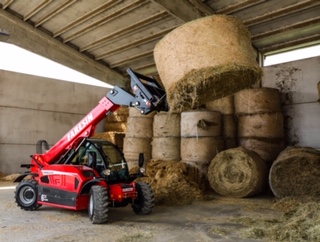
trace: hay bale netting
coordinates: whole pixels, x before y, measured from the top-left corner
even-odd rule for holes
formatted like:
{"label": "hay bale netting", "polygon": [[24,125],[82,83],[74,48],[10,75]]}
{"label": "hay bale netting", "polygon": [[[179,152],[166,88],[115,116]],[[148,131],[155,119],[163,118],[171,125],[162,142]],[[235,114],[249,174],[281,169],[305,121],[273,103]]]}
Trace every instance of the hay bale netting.
{"label": "hay bale netting", "polygon": [[182,25],[172,31],[159,41],[155,47],[154,52],[155,61],[159,75],[166,90],[168,102],[171,110],[184,111],[184,110],[197,108],[201,104],[233,94],[245,88],[249,88],[254,84],[261,79],[262,72],[256,61],[256,56],[251,44],[251,38],[249,32],[241,22],[233,17],[225,15],[213,15],[195,20]]}
{"label": "hay bale netting", "polygon": [[214,157],[211,162],[208,169],[208,177],[209,183],[212,189],[219,194],[224,196],[239,197],[249,197],[261,193],[263,190],[267,181],[267,173],[268,171],[265,163],[259,155],[242,147],[236,147],[238,148],[229,149],[221,152]]}
{"label": "hay bale netting", "polygon": [[274,88],[268,88],[264,87],[262,88],[247,89],[237,92],[234,96],[235,113],[238,115],[247,114],[269,113],[278,112],[282,112],[281,103],[281,96],[279,90]]}
{"label": "hay bale netting", "polygon": [[190,176],[190,170],[186,164],[178,161],[173,160],[167,161],[157,160],[153,160],[146,166],[146,172],[147,178],[143,178],[142,179],[146,179],[147,182],[149,182],[153,189],[155,194],[155,203],[158,205],[164,205],[175,206],[191,204],[193,202],[197,200],[202,200],[204,197],[204,183],[199,183],[193,180],[193,176]]}
{"label": "hay bale netting", "polygon": [[181,113],[181,127],[180,125],[181,133],[181,137],[209,137],[207,136],[214,137],[221,136],[221,112],[202,110],[197,110],[195,111],[187,111]]}
{"label": "hay bale netting", "polygon": [[275,161],[273,163],[270,170],[269,177],[269,181],[270,187],[272,191],[275,196],[280,198],[289,196],[293,196],[293,197],[306,195],[311,196],[320,196],[320,151],[307,147],[288,147],[282,151]]}

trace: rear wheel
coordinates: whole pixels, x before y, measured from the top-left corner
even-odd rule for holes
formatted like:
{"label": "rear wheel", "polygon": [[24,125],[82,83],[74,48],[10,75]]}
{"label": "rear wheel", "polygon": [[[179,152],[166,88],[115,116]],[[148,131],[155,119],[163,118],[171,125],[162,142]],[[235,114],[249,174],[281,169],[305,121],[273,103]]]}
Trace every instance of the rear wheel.
{"label": "rear wheel", "polygon": [[90,219],[93,224],[101,224],[107,222],[108,212],[108,192],[106,188],[102,186],[95,185],[94,187],[93,185],[90,191],[90,197],[88,210],[89,216]]}
{"label": "rear wheel", "polygon": [[15,195],[15,199],[18,206],[22,209],[30,211],[34,210],[40,207],[42,205],[37,204],[37,195],[38,191],[37,186],[37,181],[28,179],[30,180],[25,180],[20,182],[18,186],[16,188]]}
{"label": "rear wheel", "polygon": [[154,206],[154,193],[151,187],[148,183],[141,182],[137,182],[136,185],[138,196],[136,200],[135,199],[132,205],[133,211],[137,214],[142,215],[146,215],[151,213]]}

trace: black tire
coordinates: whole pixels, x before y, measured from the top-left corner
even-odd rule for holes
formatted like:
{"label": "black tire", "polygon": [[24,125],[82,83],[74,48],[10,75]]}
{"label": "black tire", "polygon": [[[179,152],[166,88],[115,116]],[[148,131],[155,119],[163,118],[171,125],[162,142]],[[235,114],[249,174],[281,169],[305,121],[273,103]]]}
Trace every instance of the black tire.
{"label": "black tire", "polygon": [[108,212],[108,192],[106,188],[102,186],[96,185],[91,187],[90,193],[90,197],[88,209],[89,217],[92,223],[95,224],[100,224],[105,223],[107,222]]}
{"label": "black tire", "polygon": [[142,215],[146,215],[151,213],[154,206],[154,193],[151,187],[148,183],[142,182],[137,182],[136,185],[137,192],[138,196],[136,200],[135,199],[132,205],[133,211],[137,214]]}
{"label": "black tire", "polygon": [[25,210],[30,211],[38,209],[41,205],[37,204],[38,199],[37,198],[38,194],[38,190],[37,185],[38,185],[37,181],[28,179],[30,180],[24,180],[20,182],[15,191],[15,199],[17,204],[20,208]]}

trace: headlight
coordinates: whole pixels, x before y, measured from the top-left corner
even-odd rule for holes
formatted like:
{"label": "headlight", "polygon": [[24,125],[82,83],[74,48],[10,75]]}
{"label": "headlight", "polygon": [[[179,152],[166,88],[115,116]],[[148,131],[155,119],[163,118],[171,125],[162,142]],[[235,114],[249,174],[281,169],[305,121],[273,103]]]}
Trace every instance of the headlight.
{"label": "headlight", "polygon": [[140,169],[140,173],[144,173],[145,171],[146,170],[142,167],[138,168]]}
{"label": "headlight", "polygon": [[110,169],[106,169],[102,171],[102,174],[106,176],[109,176],[111,174],[111,170]]}

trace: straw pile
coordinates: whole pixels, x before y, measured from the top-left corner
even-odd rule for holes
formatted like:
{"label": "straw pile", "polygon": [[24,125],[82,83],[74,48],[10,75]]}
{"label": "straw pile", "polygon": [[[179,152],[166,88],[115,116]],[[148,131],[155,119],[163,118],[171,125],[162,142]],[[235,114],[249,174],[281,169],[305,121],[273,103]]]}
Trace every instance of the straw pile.
{"label": "straw pile", "polygon": [[250,228],[245,230],[246,237],[257,239],[263,239],[263,241],[300,241],[320,241],[320,229],[319,225],[320,219],[320,203],[316,200],[311,200],[308,198],[303,197],[299,200],[291,198],[277,202],[273,207],[281,211],[285,209],[282,217],[279,217],[279,220],[269,220],[255,221],[249,224]]}
{"label": "straw pile", "polygon": [[269,177],[270,188],[276,197],[297,196],[301,196],[305,195],[312,196],[320,196],[320,151],[316,150],[312,148],[304,147],[287,147],[284,151],[283,150],[272,165],[270,170]]}
{"label": "straw pile", "polygon": [[189,168],[186,164],[178,161],[169,161],[153,160],[146,166],[146,174],[148,177],[139,178],[138,180],[142,180],[148,182],[152,187],[154,191],[155,195],[155,201],[157,205],[165,205],[174,206],[191,204],[193,201],[200,200],[204,198],[204,179],[200,177],[197,181],[194,178],[193,170]]}
{"label": "straw pile", "polygon": [[249,32],[240,21],[230,16],[222,15],[213,15],[189,22],[173,30],[157,43],[154,50],[154,56],[158,72],[165,88],[167,92],[167,98],[171,110],[181,111],[198,108],[201,104],[233,94],[238,91],[251,86],[260,80],[262,72],[256,61]]}
{"label": "straw pile", "polygon": [[259,155],[242,147],[230,149],[221,152],[214,157],[211,162],[208,169],[208,178],[211,188],[219,194],[224,196],[237,197],[247,197],[255,195],[262,192],[265,186],[267,178],[267,168],[265,163]]}

